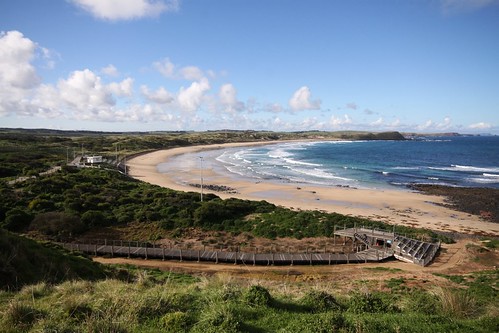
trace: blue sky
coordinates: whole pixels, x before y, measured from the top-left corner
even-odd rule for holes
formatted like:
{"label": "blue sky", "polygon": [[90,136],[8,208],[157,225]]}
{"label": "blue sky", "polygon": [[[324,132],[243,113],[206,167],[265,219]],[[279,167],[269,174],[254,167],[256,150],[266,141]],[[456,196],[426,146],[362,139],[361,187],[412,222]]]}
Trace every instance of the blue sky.
{"label": "blue sky", "polygon": [[0,2],[0,127],[48,128],[81,130],[130,131],[242,129],[285,131],[316,130],[353,130],[423,132],[499,133],[499,0],[312,0],[304,1],[282,0],[17,0]]}

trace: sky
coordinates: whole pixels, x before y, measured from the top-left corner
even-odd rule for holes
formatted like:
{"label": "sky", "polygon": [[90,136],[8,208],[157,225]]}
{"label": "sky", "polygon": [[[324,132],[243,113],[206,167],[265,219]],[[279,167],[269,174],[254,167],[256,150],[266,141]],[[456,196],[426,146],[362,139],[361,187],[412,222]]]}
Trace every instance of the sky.
{"label": "sky", "polygon": [[417,132],[423,133],[446,132],[499,134],[499,0],[154,0],[0,0],[0,127],[111,131],[246,130],[303,131],[316,130],[327,131],[350,130]]}

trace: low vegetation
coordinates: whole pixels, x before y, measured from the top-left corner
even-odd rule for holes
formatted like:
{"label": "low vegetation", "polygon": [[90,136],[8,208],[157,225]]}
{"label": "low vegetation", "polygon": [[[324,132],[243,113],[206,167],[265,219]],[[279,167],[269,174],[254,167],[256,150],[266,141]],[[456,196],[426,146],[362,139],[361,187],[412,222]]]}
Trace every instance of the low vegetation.
{"label": "low vegetation", "polygon": [[[314,287],[302,287],[300,291],[282,292],[279,286],[267,286],[217,277],[199,279],[175,273],[176,278],[167,278],[173,273],[133,269],[128,281],[108,279],[95,282],[79,281],[69,281],[54,285],[43,283],[28,285],[18,292],[0,292],[0,331],[5,332],[215,332],[495,332],[499,323],[497,298],[483,297],[483,293],[475,294],[470,290],[434,288],[428,291],[413,289],[397,293],[387,293],[374,290],[359,292],[340,293],[331,289],[318,289]],[[497,275],[497,270],[479,273],[483,276]]]}
{"label": "low vegetation", "polygon": [[10,290],[19,288],[27,284],[31,284],[39,282],[56,283],[70,279],[77,279],[82,278],[88,280],[92,280],[101,279],[106,277],[106,271],[103,266],[96,263],[85,257],[75,255],[66,251],[59,247],[50,243],[41,243],[13,234],[0,228],[0,289]]}
{"label": "low vegetation", "polygon": [[[223,231],[238,234],[244,232],[260,237],[274,239],[278,237],[291,237],[295,238],[331,236],[335,226],[342,227],[365,226],[392,230],[392,226],[380,222],[338,214],[313,211],[297,211],[279,207],[264,201],[252,201],[236,199],[221,200],[217,196],[210,194],[204,196],[204,201],[200,202],[199,194],[192,192],[179,192],[135,180],[112,170],[64,168],[62,171],[11,185],[0,183],[0,189],[3,200],[0,204],[0,226],[14,232],[28,232],[35,236],[58,241],[72,239],[82,235],[89,230],[138,222],[159,224],[164,232],[161,236],[170,235],[181,237],[184,230],[191,228],[198,228],[202,230]],[[426,230],[397,226],[395,231],[420,238],[424,237],[430,240],[439,236]]]}

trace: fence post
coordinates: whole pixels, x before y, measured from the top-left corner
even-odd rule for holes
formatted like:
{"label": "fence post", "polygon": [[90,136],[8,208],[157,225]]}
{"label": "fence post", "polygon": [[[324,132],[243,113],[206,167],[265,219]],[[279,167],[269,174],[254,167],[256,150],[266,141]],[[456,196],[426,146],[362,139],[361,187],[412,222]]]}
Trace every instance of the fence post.
{"label": "fence post", "polygon": [[148,258],[148,252],[147,248],[148,250],[147,245],[148,244],[144,244],[146,245],[145,250],[145,260],[149,259]]}
{"label": "fence post", "polygon": [[256,255],[254,251],[253,253],[253,266],[257,265],[256,264]]}
{"label": "fence post", "polygon": [[166,260],[165,259],[165,249],[163,246],[162,251],[162,261]]}
{"label": "fence post", "polygon": [[97,245],[94,245],[94,253],[96,257],[97,255]]}
{"label": "fence post", "polygon": [[216,251],[215,254],[216,259],[215,263],[218,264],[218,251]]}
{"label": "fence post", "polygon": [[181,263],[183,261],[182,254],[182,249],[180,249],[180,259],[179,257]]}
{"label": "fence post", "polygon": [[114,257],[114,247],[115,246],[111,245],[111,256]]}
{"label": "fence post", "polygon": [[198,255],[197,262],[200,262],[200,250],[198,250],[197,253]]}

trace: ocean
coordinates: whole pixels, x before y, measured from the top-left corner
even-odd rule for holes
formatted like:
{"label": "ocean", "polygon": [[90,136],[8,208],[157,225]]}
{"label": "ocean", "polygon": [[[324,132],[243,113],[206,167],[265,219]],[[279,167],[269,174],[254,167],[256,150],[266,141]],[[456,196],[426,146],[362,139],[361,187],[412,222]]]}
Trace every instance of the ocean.
{"label": "ocean", "polygon": [[[434,137],[403,141],[341,141],[319,142],[292,142],[250,147],[243,147],[197,153],[198,157],[202,157],[206,167],[227,171],[234,176],[253,181],[272,181],[301,184],[310,184],[328,186],[344,186],[360,188],[404,188],[413,183],[468,187],[482,187],[499,188],[499,136],[474,136],[472,137]],[[195,160],[195,157],[179,157]]]}

